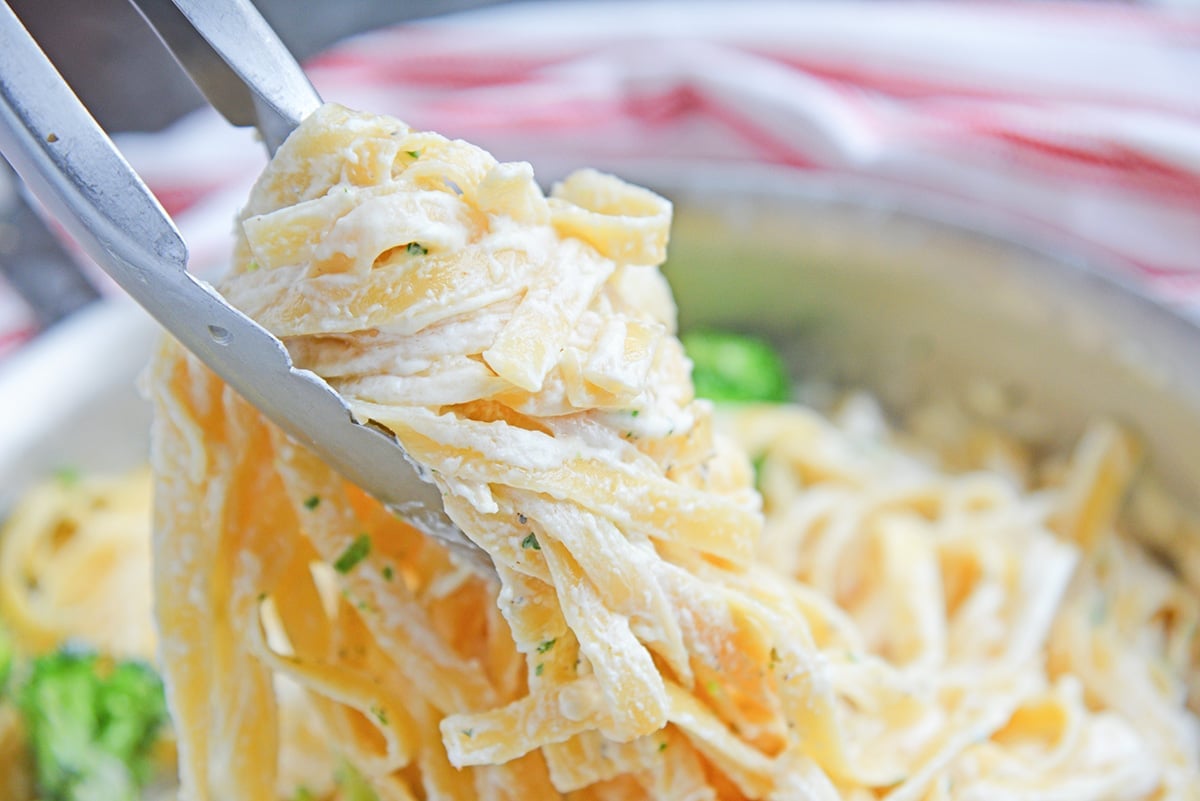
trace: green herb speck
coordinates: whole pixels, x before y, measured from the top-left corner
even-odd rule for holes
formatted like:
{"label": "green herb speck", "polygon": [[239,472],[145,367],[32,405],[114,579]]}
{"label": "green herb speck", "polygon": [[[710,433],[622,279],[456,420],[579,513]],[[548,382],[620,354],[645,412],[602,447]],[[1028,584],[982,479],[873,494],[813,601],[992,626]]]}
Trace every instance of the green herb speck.
{"label": "green herb speck", "polygon": [[391,582],[394,577],[394,571],[391,565],[385,565],[381,571],[382,577],[387,581]]}
{"label": "green herb speck", "polygon": [[410,150],[406,151],[407,155],[408,155],[414,159],[418,159],[421,154],[421,150]]}
{"label": "green herb speck", "polygon": [[525,549],[541,550],[540,545],[534,533],[530,532],[521,542],[521,547]]}
{"label": "green herb speck", "polygon": [[535,675],[540,677],[543,673],[544,667],[544,663],[538,663],[535,668]]}
{"label": "green herb speck", "polygon": [[406,247],[406,252],[411,255],[424,255],[428,253],[428,249],[419,243],[415,242],[409,242]]}
{"label": "green herb speck", "polygon": [[368,534],[360,534],[345,550],[335,562],[334,567],[337,572],[344,574],[349,572],[369,555],[371,548],[371,541]]}
{"label": "green herb speck", "polygon": [[538,653],[545,653],[555,646],[557,638],[552,638],[539,644],[537,648]]}
{"label": "green herb speck", "polygon": [[316,508],[320,503],[320,496],[314,495],[304,500],[304,505],[308,510],[312,510]]}
{"label": "green herb speck", "polygon": [[75,486],[80,482],[82,475],[78,467],[71,466],[58,467],[54,472],[54,476],[57,481],[65,487],[71,487]]}
{"label": "green herb speck", "polygon": [[752,466],[754,474],[754,482],[755,488],[761,490],[762,486],[761,483],[763,470],[766,462],[767,457],[765,453],[760,455],[752,460]]}

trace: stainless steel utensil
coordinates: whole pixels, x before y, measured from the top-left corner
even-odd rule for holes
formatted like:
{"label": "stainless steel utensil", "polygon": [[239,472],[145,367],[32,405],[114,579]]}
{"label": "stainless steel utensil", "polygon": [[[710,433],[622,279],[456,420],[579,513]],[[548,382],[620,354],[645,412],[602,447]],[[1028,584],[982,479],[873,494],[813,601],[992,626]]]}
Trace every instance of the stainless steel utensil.
{"label": "stainless steel utensil", "polygon": [[[371,426],[355,423],[344,400],[316,374],[295,368],[282,342],[224,301],[216,291],[187,272],[187,249],[178,231],[158,202],[76,97],[10,9],[0,5],[0,150],[38,197],[96,262],[168,331],[278,426],[318,454],[339,472],[427,534],[442,540],[476,565],[490,566],[485,553],[463,535],[445,514],[437,488],[422,479],[417,468],[393,438]],[[245,0],[180,0],[173,9],[165,3],[146,0],[138,5],[221,112],[237,124],[256,124],[271,151],[320,101],[301,69],[256,10]]]}
{"label": "stainless steel utensil", "polygon": [[216,3],[196,0],[130,0],[207,99],[234,126],[255,126],[261,134],[271,155],[301,121],[321,104],[321,99],[296,61],[272,29],[248,0],[220,0]]}

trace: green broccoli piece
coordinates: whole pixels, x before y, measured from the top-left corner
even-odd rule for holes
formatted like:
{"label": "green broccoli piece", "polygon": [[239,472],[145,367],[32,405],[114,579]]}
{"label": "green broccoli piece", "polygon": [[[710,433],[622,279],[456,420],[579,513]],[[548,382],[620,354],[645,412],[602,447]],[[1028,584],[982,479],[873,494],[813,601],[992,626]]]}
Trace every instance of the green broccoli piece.
{"label": "green broccoli piece", "polygon": [[95,654],[66,650],[32,660],[28,678],[19,691],[18,704],[24,719],[35,764],[36,782],[44,801],[135,801],[152,772],[152,749],[167,716],[162,684],[154,670],[140,662],[113,662]]}
{"label": "green broccoli piece", "polygon": [[727,332],[701,330],[687,333],[681,337],[686,353],[693,363],[692,377],[697,397],[707,398],[716,402],[786,402],[792,395],[791,383],[781,357],[769,344],[760,339]]}

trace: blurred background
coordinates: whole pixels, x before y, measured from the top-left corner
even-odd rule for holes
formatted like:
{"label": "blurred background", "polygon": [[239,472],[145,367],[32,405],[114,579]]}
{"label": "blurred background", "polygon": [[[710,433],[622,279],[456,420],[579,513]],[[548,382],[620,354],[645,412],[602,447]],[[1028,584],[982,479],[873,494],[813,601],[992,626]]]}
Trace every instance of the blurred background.
{"label": "blurred background", "polygon": [[[108,131],[157,130],[204,103],[202,96],[159,44],[129,0],[8,0],[11,6],[100,122]],[[352,34],[408,20],[427,18],[500,3],[493,0],[256,0],[255,4],[298,58],[307,59],[335,42]]]}
{"label": "blurred background", "polygon": [[[1196,3],[744,2],[576,2],[502,3],[473,0],[259,0],[256,4],[302,60],[325,98],[399,116],[412,124],[475,141],[505,159],[531,159],[547,181],[573,166],[592,164],[617,171],[654,164],[697,170],[711,164],[754,164],[884,188],[987,212],[998,224],[1063,242],[1189,314],[1200,304],[1200,20]],[[220,268],[232,212],[264,158],[247,132],[228,129],[166,54],[127,0],[7,0],[96,116],[182,226],[197,271]],[[0,162],[0,358],[109,289],[104,277],[69,255],[26,204],[17,183]]]}

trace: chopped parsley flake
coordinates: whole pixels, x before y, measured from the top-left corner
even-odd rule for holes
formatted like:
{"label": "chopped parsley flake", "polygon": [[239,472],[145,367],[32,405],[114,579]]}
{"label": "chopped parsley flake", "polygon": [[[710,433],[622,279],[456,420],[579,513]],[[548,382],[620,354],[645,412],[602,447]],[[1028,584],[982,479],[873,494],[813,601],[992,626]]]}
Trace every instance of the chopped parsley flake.
{"label": "chopped parsley flake", "polygon": [[260,265],[255,261],[250,261],[246,267],[246,272],[253,272],[259,269]]}
{"label": "chopped parsley flake", "polygon": [[386,710],[381,707],[373,706],[370,710],[382,726],[389,726]]}
{"label": "chopped parsley flake", "polygon": [[534,533],[530,532],[521,542],[521,547],[525,549],[541,550],[540,545]]}
{"label": "chopped parsley flake", "polygon": [[406,252],[411,255],[424,255],[428,253],[428,249],[419,243],[415,242],[411,242],[406,245]]}
{"label": "chopped parsley flake", "polygon": [[544,667],[544,663],[537,663],[535,670],[535,675],[540,677],[543,673]]}
{"label": "chopped parsley flake", "polygon": [[316,801],[316,797],[312,791],[305,786],[299,786],[296,790],[292,797],[292,801]]}
{"label": "chopped parsley flake", "polygon": [[754,474],[754,483],[756,488],[761,490],[761,481],[767,457],[765,453],[760,455],[752,460],[752,466]]}
{"label": "chopped parsley flake", "polygon": [[665,740],[659,743],[657,751],[662,752],[668,747],[668,744]]}
{"label": "chopped parsley flake", "polygon": [[370,783],[354,766],[344,760],[339,766],[334,776],[338,789],[336,797],[350,801],[378,801],[378,797]]}
{"label": "chopped parsley flake", "polygon": [[320,503],[320,496],[314,495],[304,500],[304,505],[307,509],[312,510],[316,508]]}
{"label": "chopped parsley flake", "polygon": [[54,475],[57,481],[62,485],[66,487],[72,487],[77,485],[81,479],[81,472],[77,467],[69,466],[64,466],[54,470]]}
{"label": "chopped parsley flake", "polygon": [[545,653],[555,646],[557,638],[552,638],[539,644],[537,649],[538,653]]}
{"label": "chopped parsley flake", "polygon": [[360,534],[344,551],[334,564],[335,571],[345,575],[369,555],[371,548],[371,541],[368,534]]}
{"label": "chopped parsley flake", "polygon": [[468,738],[471,738],[473,735],[473,728],[462,729],[462,734]]}
{"label": "chopped parsley flake", "polygon": [[414,159],[418,159],[421,155],[421,151],[419,150],[411,150],[405,152]]}
{"label": "chopped parsley flake", "polygon": [[385,565],[381,571],[382,577],[387,581],[392,581],[394,577],[394,572],[393,568],[389,565]]}
{"label": "chopped parsley flake", "polygon": [[635,417],[636,418],[639,414],[639,410],[635,409],[630,412],[631,417]]}

